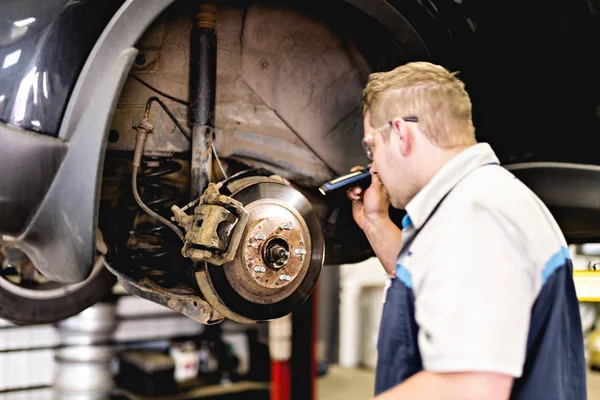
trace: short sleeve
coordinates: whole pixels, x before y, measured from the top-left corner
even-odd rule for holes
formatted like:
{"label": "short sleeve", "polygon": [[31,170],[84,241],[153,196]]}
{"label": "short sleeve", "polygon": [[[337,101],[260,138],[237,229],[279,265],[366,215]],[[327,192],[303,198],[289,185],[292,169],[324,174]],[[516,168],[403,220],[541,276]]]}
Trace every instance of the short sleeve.
{"label": "short sleeve", "polygon": [[461,205],[448,217],[444,217],[444,225],[436,224],[437,238],[428,245],[427,256],[423,257],[425,265],[418,265],[427,271],[415,291],[415,304],[416,318],[419,325],[419,345],[425,369],[434,372],[463,372],[470,371],[502,373],[517,377],[521,376],[525,358],[531,311],[535,296],[534,269],[520,237],[518,225],[497,207],[477,201]]}

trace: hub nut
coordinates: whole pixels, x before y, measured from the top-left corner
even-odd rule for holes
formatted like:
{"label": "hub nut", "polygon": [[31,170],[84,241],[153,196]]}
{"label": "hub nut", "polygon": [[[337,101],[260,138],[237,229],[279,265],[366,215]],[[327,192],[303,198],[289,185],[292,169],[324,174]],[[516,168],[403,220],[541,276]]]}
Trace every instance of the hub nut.
{"label": "hub nut", "polygon": [[275,238],[271,239],[265,243],[263,251],[263,259],[266,264],[270,267],[275,269],[279,269],[285,266],[289,260],[290,256],[289,249],[289,245],[285,239],[279,238]]}

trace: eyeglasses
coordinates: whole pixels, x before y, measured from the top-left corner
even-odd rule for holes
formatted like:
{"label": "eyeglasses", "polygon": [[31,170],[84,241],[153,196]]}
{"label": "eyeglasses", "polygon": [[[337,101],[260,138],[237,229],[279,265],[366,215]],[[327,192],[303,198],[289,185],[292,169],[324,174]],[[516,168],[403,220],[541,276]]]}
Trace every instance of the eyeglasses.
{"label": "eyeglasses", "polygon": [[[371,145],[372,139],[373,141],[374,136],[381,132],[387,128],[392,126],[392,121],[388,121],[382,126],[378,128],[369,135],[362,139],[362,145],[365,152],[367,156],[370,160],[373,160],[373,155]],[[403,120],[407,122],[418,122],[418,117],[404,117]]]}

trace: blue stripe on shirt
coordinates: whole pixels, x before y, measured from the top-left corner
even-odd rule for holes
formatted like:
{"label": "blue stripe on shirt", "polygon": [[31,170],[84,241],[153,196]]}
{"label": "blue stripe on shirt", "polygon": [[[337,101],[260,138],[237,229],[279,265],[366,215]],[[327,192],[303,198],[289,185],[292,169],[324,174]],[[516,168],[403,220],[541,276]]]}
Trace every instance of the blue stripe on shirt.
{"label": "blue stripe on shirt", "polygon": [[567,260],[571,259],[568,247],[562,246],[559,251],[554,254],[548,261],[544,267],[542,271],[542,286],[546,283],[549,277],[559,268],[566,265]]}
{"label": "blue stripe on shirt", "polygon": [[407,214],[406,213],[402,220],[402,228],[405,229],[412,225],[412,221],[409,215]]}
{"label": "blue stripe on shirt", "polygon": [[407,288],[412,289],[412,278],[410,272],[404,267],[400,264],[397,264],[396,272],[396,276]]}

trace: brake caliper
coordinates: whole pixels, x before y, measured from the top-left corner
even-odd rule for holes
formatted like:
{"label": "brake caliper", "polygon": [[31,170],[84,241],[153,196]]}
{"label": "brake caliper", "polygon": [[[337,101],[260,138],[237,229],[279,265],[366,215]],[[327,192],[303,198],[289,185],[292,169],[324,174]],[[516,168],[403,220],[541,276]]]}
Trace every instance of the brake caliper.
{"label": "brake caliper", "polygon": [[[210,184],[198,201],[193,202],[182,208],[175,206],[171,207],[174,214],[173,220],[179,224],[186,232],[184,245],[182,249],[182,255],[189,258],[195,262],[207,262],[217,266],[234,260],[238,247],[248,219],[248,214],[242,203],[232,198],[219,193],[219,185]],[[184,211],[197,204],[193,215],[189,215]]]}

